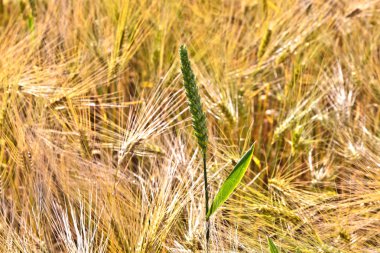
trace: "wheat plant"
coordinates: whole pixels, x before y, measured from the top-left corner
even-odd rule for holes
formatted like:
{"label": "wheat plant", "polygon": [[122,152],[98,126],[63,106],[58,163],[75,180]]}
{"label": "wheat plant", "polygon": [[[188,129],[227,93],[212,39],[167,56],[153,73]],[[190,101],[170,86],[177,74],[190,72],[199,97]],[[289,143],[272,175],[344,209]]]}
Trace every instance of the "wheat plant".
{"label": "wheat plant", "polygon": [[239,161],[231,173],[221,186],[212,203],[210,209],[208,203],[209,197],[206,160],[207,144],[207,132],[206,117],[203,111],[197,86],[195,80],[195,76],[191,68],[189,59],[186,47],[183,44],[180,48],[180,55],[182,67],[181,67],[190,111],[192,116],[193,128],[203,155],[203,170],[204,176],[206,223],[206,239],[207,251],[209,247],[209,239],[210,235],[209,222],[210,217],[228,198],[239,184],[248,168],[250,164],[253,154],[253,145]]}
{"label": "wheat plant", "polygon": [[[195,79],[195,76],[192,70],[186,47],[182,45],[179,52],[180,52],[181,68],[184,81],[184,85],[186,92],[187,99],[192,117],[192,124],[197,141],[200,148],[201,148],[203,161],[204,188],[205,194],[205,214],[207,215],[209,211],[209,194],[208,189],[207,166],[207,141],[208,143],[207,129],[206,116],[202,108],[201,100],[198,89]],[[209,236],[209,225],[207,220],[206,229],[206,240],[208,246]]]}

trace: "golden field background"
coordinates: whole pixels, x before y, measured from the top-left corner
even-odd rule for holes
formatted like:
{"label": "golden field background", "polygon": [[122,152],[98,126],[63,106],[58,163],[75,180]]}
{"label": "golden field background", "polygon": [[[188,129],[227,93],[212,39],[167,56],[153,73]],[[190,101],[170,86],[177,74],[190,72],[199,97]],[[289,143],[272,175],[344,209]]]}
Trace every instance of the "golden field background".
{"label": "golden field background", "polygon": [[0,252],[205,252],[203,179],[200,152],[193,134],[180,69],[178,50],[181,44],[187,45],[207,118],[209,140],[208,165],[211,197],[215,193],[244,151],[255,141],[254,159],[240,186],[211,221],[210,252],[268,252],[267,237],[271,237],[282,252],[380,252],[380,1],[318,0],[247,1],[187,0],[28,0],[0,1]]}

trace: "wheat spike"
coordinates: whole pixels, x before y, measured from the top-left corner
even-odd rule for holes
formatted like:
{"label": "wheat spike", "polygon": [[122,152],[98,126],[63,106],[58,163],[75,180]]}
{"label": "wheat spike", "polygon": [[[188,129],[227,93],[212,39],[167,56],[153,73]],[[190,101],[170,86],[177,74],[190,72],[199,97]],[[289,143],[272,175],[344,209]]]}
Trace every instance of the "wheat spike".
{"label": "wheat spike", "polygon": [[195,77],[192,71],[186,47],[183,44],[180,48],[181,69],[183,76],[186,93],[188,100],[189,107],[192,117],[192,121],[195,134],[197,138],[198,143],[201,148],[203,153],[205,154],[207,149],[207,145],[208,139],[206,121],[206,117],[203,111],[200,97],[197,85],[196,84]]}

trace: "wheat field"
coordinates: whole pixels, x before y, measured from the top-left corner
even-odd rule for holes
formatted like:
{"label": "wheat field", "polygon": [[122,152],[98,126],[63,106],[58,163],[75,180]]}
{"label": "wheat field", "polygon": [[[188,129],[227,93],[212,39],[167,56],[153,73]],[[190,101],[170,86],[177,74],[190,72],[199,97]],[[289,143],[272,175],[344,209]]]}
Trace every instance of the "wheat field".
{"label": "wheat field", "polygon": [[[380,251],[380,0],[374,0],[60,0],[0,0],[0,252],[59,252],[66,253],[121,252],[269,252],[267,237],[271,238],[280,252],[373,253]],[[232,169],[253,142],[255,148],[250,166],[232,195],[209,220],[209,243],[205,239],[205,189],[202,154],[206,154],[209,194],[212,199]],[[199,146],[193,132],[192,121],[183,81],[179,51],[180,45],[186,45],[198,87],[206,124],[198,130],[208,137],[207,151]]]}

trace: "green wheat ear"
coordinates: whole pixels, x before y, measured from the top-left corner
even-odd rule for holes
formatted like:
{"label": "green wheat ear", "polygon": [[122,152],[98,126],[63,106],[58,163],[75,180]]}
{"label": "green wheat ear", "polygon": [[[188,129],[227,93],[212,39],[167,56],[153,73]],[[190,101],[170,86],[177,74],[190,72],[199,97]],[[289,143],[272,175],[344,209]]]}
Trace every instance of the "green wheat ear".
{"label": "green wheat ear", "polygon": [[202,106],[198,88],[196,84],[195,77],[192,71],[186,47],[183,44],[180,48],[181,69],[183,74],[184,84],[185,88],[190,110],[192,116],[192,120],[193,126],[198,143],[202,150],[202,153],[205,154],[207,149],[208,136],[207,135],[206,116],[202,110]]}

